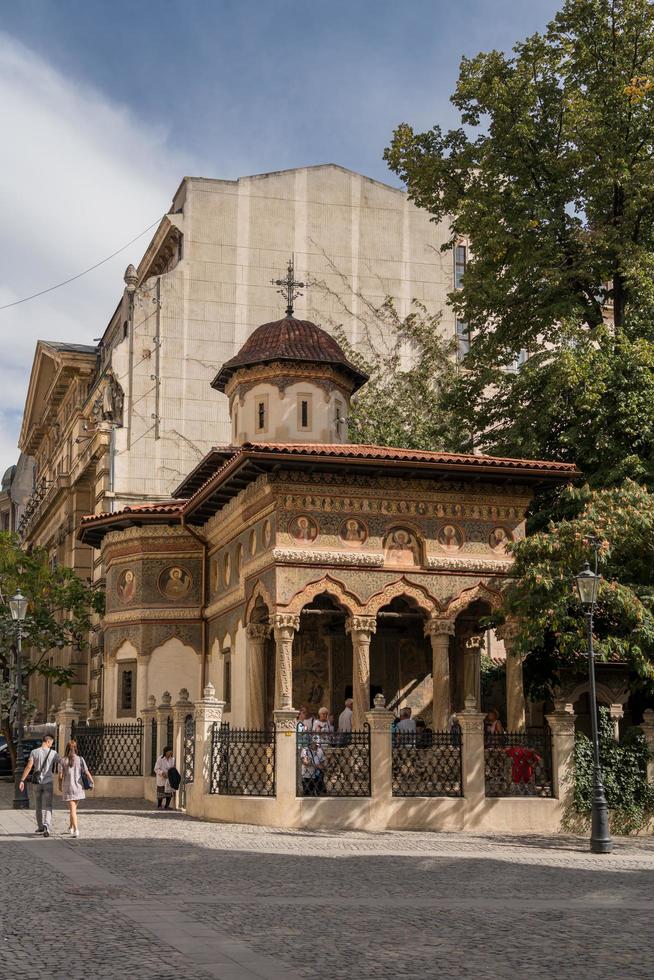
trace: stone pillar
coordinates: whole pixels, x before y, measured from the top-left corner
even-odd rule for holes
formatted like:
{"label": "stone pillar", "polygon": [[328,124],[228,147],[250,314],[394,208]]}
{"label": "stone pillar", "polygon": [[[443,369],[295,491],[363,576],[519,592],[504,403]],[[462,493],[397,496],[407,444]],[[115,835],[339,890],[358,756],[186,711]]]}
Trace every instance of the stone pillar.
{"label": "stone pillar", "polygon": [[59,710],[56,715],[56,721],[58,725],[58,744],[55,750],[62,756],[65,752],[65,748],[71,737],[71,732],[73,723],[77,724],[79,722],[80,714],[75,708],[72,698],[69,696],[66,700],[61,702]]}
{"label": "stone pillar", "polygon": [[184,727],[186,718],[189,714],[193,714],[193,704],[189,699],[189,693],[186,688],[182,688],[179,693],[179,697],[173,708],[173,753],[175,761],[175,765],[179,772],[183,773],[183,759]]}
{"label": "stone pillar", "polygon": [[203,698],[195,702],[195,774],[194,783],[187,788],[187,812],[189,812],[189,800],[192,794],[196,801],[195,811],[200,814],[200,803],[197,799],[198,791],[202,797],[210,792],[211,774],[212,737],[213,725],[221,723],[225,702],[216,699],[214,686],[210,683],[205,686],[203,693]]}
{"label": "stone pillar", "polygon": [[156,714],[156,699],[154,695],[149,695],[147,699],[147,703],[145,708],[141,709],[140,714],[143,724],[143,761],[142,770],[144,776],[150,776],[152,772],[152,721]]}
{"label": "stone pillar", "polygon": [[249,729],[262,730],[267,727],[266,711],[265,660],[265,643],[271,632],[271,628],[266,624],[250,623],[247,628],[247,689],[246,724]]}
{"label": "stone pillar", "polygon": [[348,618],[346,622],[346,632],[351,635],[353,654],[353,711],[352,726],[353,730],[361,730],[370,708],[370,645],[372,636],[376,630],[376,619],[372,617],[353,616]]}
{"label": "stone pillar", "polygon": [[284,613],[278,613],[273,616],[273,623],[276,648],[275,671],[275,711],[293,711],[293,659],[292,655],[293,641],[295,634],[299,628],[300,616]]}
{"label": "stone pillar", "polygon": [[453,620],[445,619],[430,619],[425,626],[425,635],[430,637],[432,652],[432,727],[435,732],[447,731],[452,711],[450,697],[450,673],[449,650],[450,637],[455,635],[455,624]]}
{"label": "stone pillar", "polygon": [[474,694],[466,698],[464,710],[457,715],[462,733],[462,747],[463,795],[465,799],[470,801],[473,807],[482,804],[485,798],[485,764],[484,741],[484,713],[477,710],[477,704]]}
{"label": "stone pillar", "polygon": [[156,709],[157,723],[157,741],[156,754],[158,758],[166,744],[167,734],[167,725],[168,719],[172,714],[172,699],[170,693],[165,691],[162,696],[162,701]]}
{"label": "stone pillar", "polygon": [[480,711],[481,705],[480,691],[481,669],[481,652],[484,642],[484,634],[474,634],[465,638],[464,643],[464,704],[472,697],[474,701],[476,711]]}
{"label": "stone pillar", "polygon": [[141,708],[147,704],[148,694],[148,669],[150,658],[150,654],[143,654],[139,653],[137,659],[136,694],[137,701],[136,703],[137,713],[139,713]]}
{"label": "stone pillar", "polygon": [[620,739],[619,722],[624,716],[624,708],[622,703],[612,703],[609,707],[610,716],[613,724],[614,734],[614,738],[617,743]]}
{"label": "stone pillar", "polygon": [[545,717],[552,734],[552,789],[554,797],[564,801],[566,797],[571,797],[574,790],[573,782],[574,770],[575,717],[572,706],[564,700],[555,700],[555,711]]}
{"label": "stone pillar", "polygon": [[506,656],[506,693],[507,715],[507,731],[512,732],[524,732],[526,726],[524,688],[523,683],[523,657],[514,652],[519,629],[515,621],[510,620],[496,630],[497,638],[504,641]]}
{"label": "stone pillar", "polygon": [[371,796],[373,804],[373,814],[380,808],[379,821],[380,827],[386,826],[383,807],[392,801],[392,738],[391,733],[394,714],[385,707],[385,697],[381,694],[376,694],[374,700],[374,708],[366,713],[365,717],[370,727],[371,750],[370,754],[371,772]]}
{"label": "stone pillar", "polygon": [[282,801],[281,805],[295,808],[296,803],[297,789],[296,777],[297,771],[297,711],[293,708],[288,709],[275,709],[274,718],[276,745],[276,796],[278,801]]}
{"label": "stone pillar", "polygon": [[649,785],[654,786],[654,710],[648,709],[644,711],[643,720],[640,726],[645,738],[650,754],[647,765],[647,776]]}

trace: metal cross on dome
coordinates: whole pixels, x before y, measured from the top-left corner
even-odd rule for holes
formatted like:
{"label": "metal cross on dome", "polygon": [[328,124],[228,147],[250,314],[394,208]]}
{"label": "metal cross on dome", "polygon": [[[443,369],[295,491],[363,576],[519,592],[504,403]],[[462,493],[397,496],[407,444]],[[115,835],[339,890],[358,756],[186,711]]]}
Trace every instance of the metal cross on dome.
{"label": "metal cross on dome", "polygon": [[281,287],[276,291],[286,298],[287,302],[286,314],[289,318],[293,316],[293,304],[294,300],[303,294],[299,291],[307,286],[304,282],[299,282],[294,280],[294,259],[292,256],[288,264],[286,277],[282,279],[271,280],[271,284]]}

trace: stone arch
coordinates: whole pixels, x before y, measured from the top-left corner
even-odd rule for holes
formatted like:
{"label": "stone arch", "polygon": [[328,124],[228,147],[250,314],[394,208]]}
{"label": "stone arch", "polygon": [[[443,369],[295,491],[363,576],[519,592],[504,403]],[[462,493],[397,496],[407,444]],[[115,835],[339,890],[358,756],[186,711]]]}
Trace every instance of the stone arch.
{"label": "stone arch", "polygon": [[447,617],[453,619],[466,608],[476,601],[483,601],[489,604],[494,611],[500,609],[503,604],[504,598],[502,594],[487,587],[482,581],[475,586],[463,591],[448,603],[444,612]]}
{"label": "stone arch", "polygon": [[424,588],[413,583],[404,577],[388,585],[380,592],[372,596],[365,605],[361,615],[376,617],[380,609],[391,602],[395,598],[405,597],[412,600],[429,616],[441,614],[440,604]]}
{"label": "stone arch", "polygon": [[343,584],[327,574],[319,580],[308,584],[295,594],[287,606],[277,609],[277,612],[288,614],[299,614],[303,607],[311,602],[320,594],[327,593],[346,609],[350,615],[360,615],[362,611],[361,603],[354,594],[348,592]]}
{"label": "stone arch", "polygon": [[[596,681],[596,690],[597,700],[603,704],[607,705],[616,704],[625,704],[629,697],[629,692],[626,688],[619,691],[612,690],[608,685]],[[589,681],[585,681],[578,684],[570,693],[565,695],[565,701],[574,704],[584,694],[590,694],[590,686]]]}
{"label": "stone arch", "polygon": [[154,694],[158,703],[164,691],[178,691],[185,687],[189,692],[190,700],[195,701],[200,697],[200,681],[201,665],[196,650],[185,642],[179,635],[170,635],[153,649],[148,666],[148,694]]}
{"label": "stone arch", "polygon": [[257,599],[261,599],[268,608],[270,615],[275,611],[275,604],[266,587],[260,580],[257,580],[246,604],[243,620],[244,624],[249,624],[251,620],[252,614],[257,603]]}

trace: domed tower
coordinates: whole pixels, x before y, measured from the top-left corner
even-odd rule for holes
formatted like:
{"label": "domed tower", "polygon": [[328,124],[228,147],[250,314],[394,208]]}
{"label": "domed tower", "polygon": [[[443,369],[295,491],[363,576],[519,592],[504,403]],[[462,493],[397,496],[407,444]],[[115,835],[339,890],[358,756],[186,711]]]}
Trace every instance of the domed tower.
{"label": "domed tower", "polygon": [[338,343],[324,330],[313,323],[290,316],[258,327],[235,356],[224,364],[212,383],[212,387],[226,394],[229,400],[233,444],[268,442],[287,443],[347,443],[347,421],[351,396],[368,380],[367,375],[350,363]]}

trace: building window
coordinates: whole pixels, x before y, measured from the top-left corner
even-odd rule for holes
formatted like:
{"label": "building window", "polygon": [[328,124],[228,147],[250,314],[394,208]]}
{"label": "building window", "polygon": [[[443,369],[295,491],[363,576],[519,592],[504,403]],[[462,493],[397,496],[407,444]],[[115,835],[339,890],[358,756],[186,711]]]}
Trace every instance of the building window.
{"label": "building window", "polygon": [[302,393],[298,395],[297,408],[297,425],[299,430],[310,430],[312,427],[312,402],[311,395],[306,393]]}
{"label": "building window", "polygon": [[515,373],[521,369],[526,362],[528,358],[528,354],[525,349],[521,349],[518,355],[510,365],[505,369],[511,373]]}
{"label": "building window", "polygon": [[132,670],[123,670],[121,677],[121,710],[126,711],[131,711],[133,708],[133,674]]}
{"label": "building window", "polygon": [[225,710],[230,710],[231,706],[231,688],[232,684],[231,679],[231,650],[225,650],[223,658],[223,699],[225,702]]}
{"label": "building window", "polygon": [[255,427],[257,432],[266,432],[268,425],[268,400],[267,396],[258,398],[255,403],[256,413],[256,423]]}
{"label": "building window", "polygon": [[467,247],[464,245],[456,245],[455,250],[454,281],[455,289],[461,289],[463,277],[465,273],[467,261]]}
{"label": "building window", "polygon": [[459,361],[462,361],[465,356],[470,352],[470,336],[468,326],[466,322],[456,319],[456,326],[457,348],[457,357]]}

